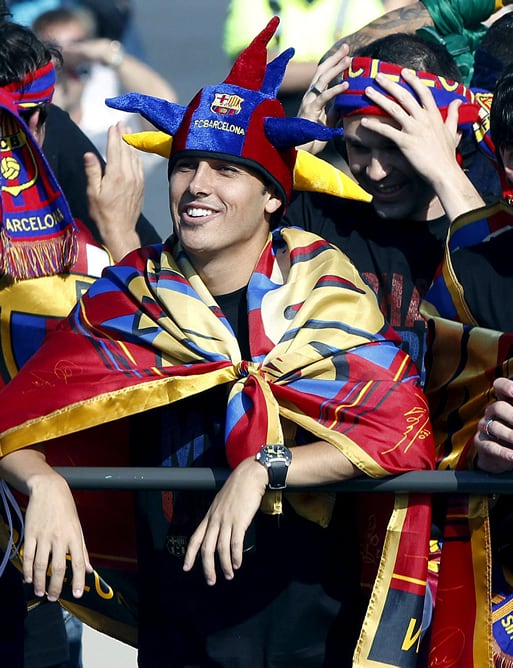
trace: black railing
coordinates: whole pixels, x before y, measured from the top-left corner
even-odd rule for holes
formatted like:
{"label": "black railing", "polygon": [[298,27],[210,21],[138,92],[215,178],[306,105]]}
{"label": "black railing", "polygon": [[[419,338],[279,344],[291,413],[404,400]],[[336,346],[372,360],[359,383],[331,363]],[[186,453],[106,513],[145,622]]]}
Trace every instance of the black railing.
{"label": "black railing", "polygon": [[[218,490],[225,481],[229,473],[227,469],[189,468],[82,467],[57,467],[57,471],[66,478],[71,487],[77,489],[156,489],[167,490],[191,489]],[[495,475],[482,472],[458,471],[414,471],[379,479],[357,478],[327,486],[300,488],[306,490],[349,492],[414,492],[490,494],[495,493],[509,494],[513,492],[513,472]]]}

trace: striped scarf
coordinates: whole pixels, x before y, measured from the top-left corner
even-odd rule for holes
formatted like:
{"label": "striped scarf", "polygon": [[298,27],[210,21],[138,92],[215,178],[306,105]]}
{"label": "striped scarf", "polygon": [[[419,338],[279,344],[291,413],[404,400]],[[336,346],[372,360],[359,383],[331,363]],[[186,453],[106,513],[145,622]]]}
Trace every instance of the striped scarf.
{"label": "striped scarf", "polygon": [[55,85],[55,72],[51,62],[28,74],[20,82],[14,82],[0,88],[0,273],[9,279],[20,280],[57,274],[67,270],[72,266],[76,258],[75,224],[67,202],[36,140],[19,112],[50,102]]}
{"label": "striped scarf", "polygon": [[[417,71],[416,75],[430,90],[442,117],[446,118],[448,106],[453,100],[460,100],[458,126],[463,135],[472,135],[481,151],[490,159],[495,160],[494,148],[489,129],[489,113],[493,97],[491,93],[471,89],[460,83],[429,72]],[[387,115],[381,108],[373,103],[365,94],[366,88],[371,87],[390,98],[389,94],[376,83],[376,74],[382,73],[418,99],[416,93],[401,76],[402,66],[366,57],[354,57],[341,79],[349,83],[349,89],[337,96],[334,102],[334,109],[343,118],[358,114]]]}
{"label": "striped scarf", "polygon": [[[225,441],[228,461],[232,467],[255,453],[264,442],[284,442],[282,420],[299,426],[342,451],[365,474],[374,477],[433,467],[431,434],[426,403],[411,359],[397,347],[397,336],[385,323],[373,295],[344,254],[317,236],[294,228],[284,228],[271,234],[247,288],[251,360],[242,360],[238,343],[225,316],[177,243],[140,249],[109,270],[91,288],[65,324],[49,336],[46,343],[1,394],[0,449],[2,453],[167,404],[225,383],[229,388]],[[370,565],[379,572],[355,656],[355,666],[415,666],[426,585],[430,511],[429,499],[400,495],[386,533],[377,527],[367,533],[367,553],[375,553]],[[329,523],[333,501],[331,494],[289,494],[297,512],[322,525]],[[284,276],[276,259],[279,252],[290,258],[289,276]],[[275,498],[271,498],[263,510],[275,508]],[[376,538],[385,543],[382,552],[376,548]]]}

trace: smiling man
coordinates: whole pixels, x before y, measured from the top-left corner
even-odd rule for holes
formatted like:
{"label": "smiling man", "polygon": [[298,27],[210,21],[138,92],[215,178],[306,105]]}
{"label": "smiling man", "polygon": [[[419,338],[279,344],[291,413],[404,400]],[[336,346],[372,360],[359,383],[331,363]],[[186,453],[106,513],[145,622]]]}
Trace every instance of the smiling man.
{"label": "smiling man", "polygon": [[[411,505],[398,497],[396,511],[387,515],[381,498],[384,524],[348,496],[323,492],[299,493],[293,487],[320,486],[362,475],[378,477],[434,465],[427,405],[411,360],[397,345],[397,337],[377,307],[375,297],[345,255],[324,240],[303,230],[277,227],[301,160],[295,147],[306,139],[325,138],[332,132],[316,124],[287,118],[276,96],[291,50],[267,64],[266,47],[279,22],[274,19],[241,55],[223,83],[203,88],[187,107],[132,93],[109,103],[143,113],[162,131],[159,136],[168,147],[172,236],[165,244],[140,249],[104,274],[62,326],[0,397],[0,474],[30,494],[23,569],[38,595],[59,596],[66,551],[71,552],[75,595],[83,593],[87,554],[78,522],[60,523],[62,513],[75,517],[69,502],[53,513],[52,479],[61,504],[63,493],[35,443],[130,416],[134,466],[223,467],[232,470],[220,491],[147,492],[139,494],[137,512],[140,585],[138,659],[140,668],[200,666],[351,667],[354,652],[356,665],[413,666],[423,622],[430,516],[429,500],[420,496]],[[42,511],[33,500],[43,483],[47,491]],[[320,185],[323,161],[315,161],[313,180]],[[32,382],[33,377],[47,378],[53,390]],[[50,555],[53,563],[51,581],[44,580]],[[369,556],[360,569],[360,550]]]}
{"label": "smiling man", "polygon": [[[425,322],[419,312],[419,305],[443,256],[444,241],[451,221],[461,214],[483,205],[483,199],[461,168],[456,155],[462,132],[465,146],[476,150],[477,144],[470,132],[471,124],[486,112],[475,95],[458,82],[459,73],[455,63],[445,48],[409,34],[399,33],[376,40],[361,50],[359,56],[350,60],[344,47],[320,65],[313,81],[320,95],[311,90],[304,97],[301,115],[312,120],[321,118],[324,107],[333,101],[332,121],[343,125],[344,139],[334,139],[358,183],[373,196],[371,203],[345,201],[318,193],[297,193],[284,220],[319,234],[343,250],[374,289],[385,317],[400,334],[405,348],[422,370],[425,351]],[[339,76],[343,82],[329,88],[330,82]]]}
{"label": "smiling man", "polygon": [[264,246],[269,232],[269,219],[282,205],[282,198],[275,187],[264,183],[257,170],[221,160],[195,157],[184,157],[177,161],[171,174],[170,185],[171,214],[174,222],[174,232],[191,259],[200,276],[209,286],[212,294],[227,294],[246,286],[254,269],[254,264],[247,259],[257,257]]}

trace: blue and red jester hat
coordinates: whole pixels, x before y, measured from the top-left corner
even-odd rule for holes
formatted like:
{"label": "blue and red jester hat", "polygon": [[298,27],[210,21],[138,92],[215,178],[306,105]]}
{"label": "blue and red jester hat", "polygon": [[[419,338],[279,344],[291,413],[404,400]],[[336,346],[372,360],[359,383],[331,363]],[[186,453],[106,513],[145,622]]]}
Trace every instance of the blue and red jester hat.
{"label": "blue and red jester hat", "polygon": [[279,17],[273,17],[265,28],[238,57],[226,79],[222,83],[202,88],[187,106],[136,93],[130,93],[106,100],[108,106],[131,112],[138,112],[160,130],[173,138],[170,155],[170,168],[183,153],[217,157],[252,167],[277,186],[285,203],[290,200],[293,182],[293,175],[297,154],[295,147],[316,139],[327,141],[342,132],[304,119],[286,117],[281,103],[276,96],[283,79],[286,67],[294,52],[293,48],[287,50],[267,64],[267,45],[279,25]]}

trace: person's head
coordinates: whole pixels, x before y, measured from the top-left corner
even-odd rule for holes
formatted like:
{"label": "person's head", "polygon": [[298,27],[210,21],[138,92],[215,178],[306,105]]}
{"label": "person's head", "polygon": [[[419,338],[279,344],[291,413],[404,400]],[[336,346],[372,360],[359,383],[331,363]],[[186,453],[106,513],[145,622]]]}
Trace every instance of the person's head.
{"label": "person's head", "polygon": [[83,57],[72,50],[73,45],[93,39],[96,34],[96,25],[94,16],[89,9],[81,7],[62,7],[44,12],[35,19],[32,28],[36,35],[44,42],[61,53],[61,62],[58,71],[56,101],[62,107],[71,112],[79,105],[91,67],[89,62],[84,61]]}
{"label": "person's head", "polygon": [[328,139],[337,131],[297,118],[287,118],[276,96],[287,64],[294,51],[288,50],[268,64],[266,46],[277,28],[278,20],[274,18],[240,56],[223,82],[202,88],[187,107],[131,93],[106,102],[111,106],[128,111],[138,111],[173,140],[168,148],[170,184],[170,209],[175,231],[189,254],[200,261],[199,252],[205,254],[207,240],[214,252],[235,244],[248,250],[247,262],[255,262],[256,247],[260,253],[270,228],[276,225],[291,195],[295,171],[298,161],[295,146],[315,137]]}
{"label": "person's head", "polygon": [[513,11],[508,11],[492,22],[475,52],[474,59],[474,70],[471,87],[494,91],[497,82],[509,65],[513,63]]}
{"label": "person's head", "polygon": [[20,84],[18,111],[29,127],[32,133],[41,146],[44,138],[44,125],[47,113],[47,105],[52,96],[54,84],[50,84],[47,93],[42,92],[42,98],[38,103],[34,103],[27,91],[27,99],[24,104],[23,96],[23,81],[30,85],[31,75],[42,70],[52,62],[60,62],[60,53],[54,48],[45,44],[28,28],[16,23],[6,21],[0,23],[0,88],[16,88],[15,84]]}
{"label": "person's head", "polygon": [[73,43],[80,42],[96,37],[96,24],[94,16],[91,11],[83,7],[62,7],[60,8],[46,11],[39,15],[34,21],[32,27],[33,31],[44,41],[63,48]]}
{"label": "person's head", "polygon": [[[443,81],[459,81],[460,75],[457,65],[447,50],[443,47],[412,34],[398,33],[377,40],[357,51],[350,68],[344,75],[350,86],[348,92],[340,95],[334,103],[344,130],[344,140],[338,139],[336,144],[344,155],[352,172],[362,187],[373,196],[373,205],[379,215],[386,219],[404,219],[423,220],[438,214],[437,197],[431,186],[420,176],[394,143],[363,127],[361,122],[363,117],[370,113],[375,115],[381,123],[395,125],[394,121],[377,108],[371,106],[364,94],[364,88],[368,85],[376,86],[374,78],[378,70],[384,71],[396,80],[400,80],[400,70],[406,68],[416,70],[421,77],[429,78],[431,91],[435,91],[436,85],[443,94]],[[448,91],[454,86],[450,82],[447,86]]]}
{"label": "person's head", "polygon": [[508,181],[513,185],[513,63],[505,71],[497,83],[494,93],[490,114],[490,126],[491,136],[495,146],[497,160],[500,166],[503,170]]}
{"label": "person's head", "polygon": [[429,72],[447,79],[462,82],[462,75],[453,57],[445,47],[439,44],[428,41],[414,34],[398,32],[375,40],[354,51],[354,56],[370,58],[387,62],[418,71]]}

